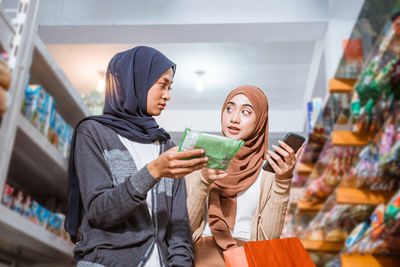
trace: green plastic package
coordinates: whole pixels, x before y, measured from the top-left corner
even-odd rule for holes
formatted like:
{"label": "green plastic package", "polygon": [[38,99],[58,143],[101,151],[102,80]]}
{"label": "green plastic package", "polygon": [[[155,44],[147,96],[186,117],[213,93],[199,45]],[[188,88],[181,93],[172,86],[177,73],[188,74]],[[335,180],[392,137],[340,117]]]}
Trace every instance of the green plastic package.
{"label": "green plastic package", "polygon": [[203,133],[186,128],[183,136],[179,146],[179,151],[184,151],[201,148],[205,150],[205,154],[208,158],[207,168],[225,170],[229,167],[230,162],[242,146],[245,141],[233,139],[221,136]]}

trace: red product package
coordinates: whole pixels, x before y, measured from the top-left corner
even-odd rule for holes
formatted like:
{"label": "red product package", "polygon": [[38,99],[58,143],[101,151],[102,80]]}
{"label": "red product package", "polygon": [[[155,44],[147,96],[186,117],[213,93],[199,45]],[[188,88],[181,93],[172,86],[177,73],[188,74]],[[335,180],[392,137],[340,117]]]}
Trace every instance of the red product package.
{"label": "red product package", "polygon": [[14,188],[9,185],[10,184],[5,183],[4,185],[1,202],[2,204],[11,209],[13,201],[13,198]]}

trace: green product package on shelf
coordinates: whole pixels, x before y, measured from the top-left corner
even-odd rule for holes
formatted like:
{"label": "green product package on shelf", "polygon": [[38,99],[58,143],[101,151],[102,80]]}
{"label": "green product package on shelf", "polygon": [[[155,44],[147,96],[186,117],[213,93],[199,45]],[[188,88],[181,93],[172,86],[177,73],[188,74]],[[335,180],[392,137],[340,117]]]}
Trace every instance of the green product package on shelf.
{"label": "green product package on shelf", "polygon": [[205,150],[205,154],[208,158],[207,168],[225,170],[227,169],[232,159],[243,145],[245,141],[233,139],[221,136],[203,133],[186,128],[183,136],[179,146],[179,151],[184,151],[201,148]]}

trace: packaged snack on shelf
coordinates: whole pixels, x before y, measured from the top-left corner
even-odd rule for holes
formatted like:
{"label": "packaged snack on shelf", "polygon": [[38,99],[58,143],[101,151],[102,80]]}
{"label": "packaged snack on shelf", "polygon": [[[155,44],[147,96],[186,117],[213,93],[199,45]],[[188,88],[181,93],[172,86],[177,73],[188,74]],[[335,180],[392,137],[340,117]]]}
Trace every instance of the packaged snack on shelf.
{"label": "packaged snack on shelf", "polygon": [[232,159],[242,146],[245,141],[233,139],[221,136],[214,135],[208,134],[203,133],[186,128],[183,136],[179,146],[179,151],[185,151],[199,148],[203,148],[208,159],[207,168],[227,170],[229,164]]}
{"label": "packaged snack on shelf", "polygon": [[369,223],[368,222],[364,222],[359,224],[353,229],[348,237],[345,242],[345,246],[346,250],[348,250],[357,242],[362,238],[365,232],[368,228],[369,227]]}
{"label": "packaged snack on shelf", "polygon": [[23,205],[25,196],[23,192],[23,191],[16,189],[15,188],[14,193],[12,209],[13,210],[16,212],[21,214],[22,216],[23,209]]}
{"label": "packaged snack on shelf", "polygon": [[30,216],[31,209],[32,205],[32,200],[31,196],[27,195],[26,194],[23,204],[22,215],[27,218],[31,217]]}
{"label": "packaged snack on shelf", "polygon": [[53,144],[62,152],[64,141],[63,143],[63,138],[62,136],[65,130],[65,123],[62,117],[57,112],[56,116],[55,133],[55,137],[53,140],[54,143]]}
{"label": "packaged snack on shelf", "polygon": [[388,203],[384,213],[384,223],[390,226],[394,225],[396,222],[400,220],[400,190],[396,192],[396,193]]}
{"label": "packaged snack on shelf", "polygon": [[25,98],[23,102],[22,109],[22,111],[23,115],[28,119],[26,120],[32,121],[35,110],[36,111],[39,99],[39,94],[42,89],[41,85],[35,85],[31,84],[26,86],[25,91]]}
{"label": "packaged snack on shelf", "polygon": [[46,229],[53,233],[57,235],[59,235],[61,230],[61,223],[62,218],[61,218],[55,213],[50,212],[49,214],[49,218],[46,227]]}
{"label": "packaged snack on shelf", "polygon": [[58,214],[54,214],[52,223],[53,233],[60,236],[62,225],[62,219]]}
{"label": "packaged snack on shelf", "polygon": [[62,145],[62,152],[64,157],[67,158],[68,154],[68,152],[70,144],[70,139],[71,133],[73,130],[71,126],[69,124],[65,123],[65,129],[62,135],[62,141],[60,145],[61,147]]}
{"label": "packaged snack on shelf", "polygon": [[4,115],[7,110],[8,105],[7,102],[7,94],[3,87],[0,86],[0,116]]}
{"label": "packaged snack on shelf", "polygon": [[56,132],[57,110],[56,112],[55,106],[55,102],[53,101],[51,106],[49,123],[49,127],[48,134],[47,136],[51,144],[55,145],[57,141]]}
{"label": "packaged snack on shelf", "polygon": [[373,206],[365,205],[340,205],[336,204],[330,209],[321,210],[319,214],[314,218],[304,235],[305,239],[313,239],[337,242],[345,241],[350,233],[354,228],[357,225],[368,219],[373,210]]}
{"label": "packaged snack on shelf", "polygon": [[41,214],[42,207],[37,201],[33,200],[31,206],[30,215],[29,217],[30,221],[34,222],[35,224],[39,224],[39,222]]}
{"label": "packaged snack on shelf", "polygon": [[316,166],[321,166],[322,172],[316,172],[319,176],[315,179],[311,179],[307,185],[304,197],[309,201],[316,200],[322,201],[328,197],[334,190],[337,185],[341,182],[343,177],[347,174],[350,168],[354,162],[358,152],[358,148],[350,148],[332,147],[328,141],[321,153]]}
{"label": "packaged snack on shelf", "polygon": [[47,209],[42,206],[40,209],[40,212],[38,218],[38,224],[41,226],[47,227],[45,226],[47,225],[50,215],[51,212]]}
{"label": "packaged snack on shelf", "polygon": [[46,136],[47,136],[48,132],[50,116],[51,108],[53,100],[51,96],[44,91],[43,86],[39,92],[38,102],[36,108],[36,109],[33,114],[31,122],[37,129]]}
{"label": "packaged snack on shelf", "polygon": [[5,182],[3,189],[1,203],[5,206],[10,209],[12,208],[13,201],[14,189],[13,187],[6,183]]}
{"label": "packaged snack on shelf", "polygon": [[56,126],[57,140],[56,148],[63,154],[65,149],[66,141],[66,132],[67,124],[61,116],[59,122]]}

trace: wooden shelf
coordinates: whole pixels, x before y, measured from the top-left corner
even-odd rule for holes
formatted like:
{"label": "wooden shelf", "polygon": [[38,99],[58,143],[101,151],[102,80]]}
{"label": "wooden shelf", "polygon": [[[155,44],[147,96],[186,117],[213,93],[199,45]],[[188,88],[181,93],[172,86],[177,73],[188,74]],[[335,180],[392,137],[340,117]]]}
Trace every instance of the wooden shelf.
{"label": "wooden shelf", "polygon": [[55,100],[57,110],[66,121],[74,127],[82,118],[90,115],[89,109],[84,105],[83,101],[78,93],[74,88],[61,69],[56,63],[55,61],[48,51],[45,45],[38,36],[35,37],[33,57],[31,68],[32,81],[43,85],[45,89]]}
{"label": "wooden shelf", "polygon": [[311,172],[314,166],[314,164],[312,163],[305,163],[299,162],[301,163],[298,163],[296,171],[298,175],[309,175]]}
{"label": "wooden shelf", "polygon": [[341,266],[344,267],[366,267],[364,266],[373,267],[396,267],[400,266],[400,257],[378,256],[370,255],[350,254],[352,255],[346,254],[342,254],[341,257]]}
{"label": "wooden shelf", "polygon": [[307,212],[318,213],[321,209],[323,207],[324,203],[318,203],[310,202],[303,200],[299,200],[297,204],[297,206],[300,212]]}
{"label": "wooden shelf", "polygon": [[347,94],[351,92],[357,80],[355,79],[334,78],[331,78],[329,82],[329,92],[332,93],[342,93]]}
{"label": "wooden shelf", "polygon": [[339,204],[357,204],[374,205],[378,205],[381,203],[388,203],[389,201],[395,193],[395,191],[384,191],[380,190],[378,191],[353,188],[338,187],[336,195],[336,202]]}
{"label": "wooden shelf", "polygon": [[368,144],[372,140],[373,134],[367,134],[363,133],[361,134],[348,131],[333,131],[332,134],[332,145],[335,146],[364,146]]}
{"label": "wooden shelf", "polygon": [[7,19],[5,15],[4,16],[4,12],[0,7],[0,51],[2,50],[8,53],[12,52],[11,51],[11,46],[12,38],[15,33],[14,29]]}
{"label": "wooden shelf", "polygon": [[302,243],[305,248],[310,251],[330,252],[339,252],[343,249],[344,245],[344,242],[333,242],[318,240],[301,240]]}
{"label": "wooden shelf", "polygon": [[44,256],[48,259],[53,259],[53,261],[73,261],[73,244],[52,233],[41,226],[37,225],[13,211],[2,205],[0,205],[0,243],[5,243],[10,246],[17,246],[23,249],[28,249]]}
{"label": "wooden shelf", "polygon": [[[44,187],[44,190],[58,196],[61,199],[65,199],[67,192],[67,177],[68,161],[64,158],[59,150],[49,142],[47,138],[29,122],[26,118],[19,114],[18,121],[18,125],[17,134],[14,146],[13,160],[10,169],[10,177],[16,177],[19,179],[24,179],[24,185],[29,186]],[[16,161],[14,165],[14,160]]]}

